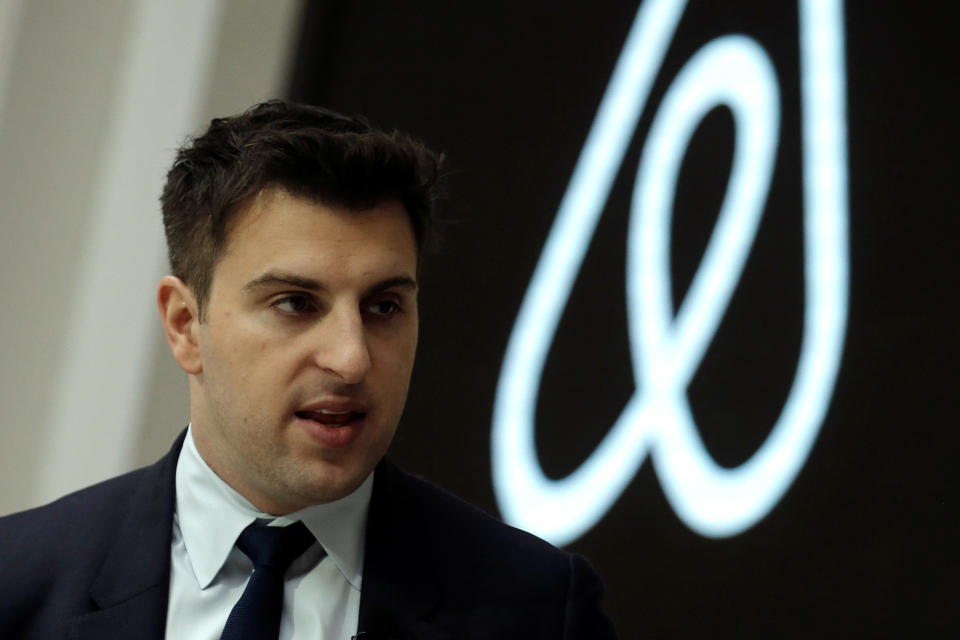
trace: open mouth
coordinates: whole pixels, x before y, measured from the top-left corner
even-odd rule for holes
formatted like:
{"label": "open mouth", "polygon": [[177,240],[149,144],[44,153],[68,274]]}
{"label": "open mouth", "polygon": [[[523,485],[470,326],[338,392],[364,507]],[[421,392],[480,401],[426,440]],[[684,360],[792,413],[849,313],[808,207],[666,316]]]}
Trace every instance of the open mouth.
{"label": "open mouth", "polygon": [[296,416],[301,419],[313,421],[328,427],[332,427],[345,426],[356,422],[363,419],[365,413],[350,411],[340,411],[322,410],[308,410],[295,412]]}

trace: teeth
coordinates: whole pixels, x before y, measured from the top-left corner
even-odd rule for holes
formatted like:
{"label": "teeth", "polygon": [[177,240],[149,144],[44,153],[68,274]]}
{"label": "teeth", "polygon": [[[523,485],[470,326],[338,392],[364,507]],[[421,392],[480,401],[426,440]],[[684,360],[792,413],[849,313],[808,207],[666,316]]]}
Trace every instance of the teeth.
{"label": "teeth", "polygon": [[344,411],[336,411],[324,409],[320,409],[320,413],[326,415],[342,415],[352,413],[348,410]]}

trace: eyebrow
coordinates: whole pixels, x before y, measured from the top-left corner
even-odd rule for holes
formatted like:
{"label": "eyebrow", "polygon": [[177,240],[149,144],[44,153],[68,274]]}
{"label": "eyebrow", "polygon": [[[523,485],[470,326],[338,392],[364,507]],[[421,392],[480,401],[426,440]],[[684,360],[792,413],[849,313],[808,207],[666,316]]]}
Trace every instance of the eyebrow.
{"label": "eyebrow", "polygon": [[[274,286],[291,286],[315,292],[322,292],[328,289],[318,280],[293,273],[278,271],[270,271],[250,281],[243,286],[243,290],[247,292],[262,288]],[[390,289],[397,288],[414,290],[418,288],[417,282],[411,277],[403,275],[384,279],[373,284],[364,292],[364,296]]]}

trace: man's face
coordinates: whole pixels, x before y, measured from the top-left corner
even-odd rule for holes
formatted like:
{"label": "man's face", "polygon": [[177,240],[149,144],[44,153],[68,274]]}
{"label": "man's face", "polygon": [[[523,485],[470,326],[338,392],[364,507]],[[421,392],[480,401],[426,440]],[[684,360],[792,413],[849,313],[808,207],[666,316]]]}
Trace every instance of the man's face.
{"label": "man's face", "polygon": [[394,434],[404,406],[416,350],[418,327],[416,274],[417,247],[408,215],[400,203],[390,200],[365,211],[351,211],[314,203],[277,190],[266,190],[230,224],[226,251],[215,267],[205,320],[196,329],[202,371],[191,376],[191,417],[198,449],[215,472],[259,508],[269,513],[281,514],[344,497],[359,486],[384,454]]}

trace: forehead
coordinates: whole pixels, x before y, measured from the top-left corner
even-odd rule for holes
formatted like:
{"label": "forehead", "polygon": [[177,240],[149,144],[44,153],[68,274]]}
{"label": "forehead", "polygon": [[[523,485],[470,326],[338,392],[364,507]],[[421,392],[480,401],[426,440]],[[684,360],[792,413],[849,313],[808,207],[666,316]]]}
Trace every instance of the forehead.
{"label": "forehead", "polygon": [[236,214],[226,228],[225,250],[218,263],[215,274],[224,270],[243,271],[281,268],[291,272],[302,272],[310,277],[348,275],[356,277],[368,272],[372,275],[389,277],[405,271],[412,277],[416,271],[417,247],[411,222],[403,205],[398,200],[387,200],[367,209],[356,210],[315,202],[278,189],[268,189],[260,192]]}

